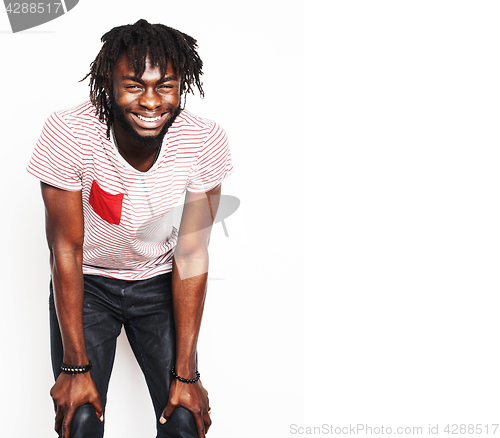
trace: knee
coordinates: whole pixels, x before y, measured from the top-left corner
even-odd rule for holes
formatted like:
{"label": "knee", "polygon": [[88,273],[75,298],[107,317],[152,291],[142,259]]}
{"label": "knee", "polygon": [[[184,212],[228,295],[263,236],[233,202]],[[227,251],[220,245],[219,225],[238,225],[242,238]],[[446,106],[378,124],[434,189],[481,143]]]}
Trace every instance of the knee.
{"label": "knee", "polygon": [[172,415],[164,425],[160,425],[163,432],[170,438],[198,438],[198,434],[195,421],[192,413],[183,407],[177,407]]}
{"label": "knee", "polygon": [[177,407],[174,411],[169,421],[172,420],[183,424],[187,424],[191,423],[195,424],[193,414],[188,410],[182,407]]}
{"label": "knee", "polygon": [[94,407],[90,404],[81,405],[76,411],[70,425],[70,438],[102,438],[104,430],[103,424],[96,416]]}

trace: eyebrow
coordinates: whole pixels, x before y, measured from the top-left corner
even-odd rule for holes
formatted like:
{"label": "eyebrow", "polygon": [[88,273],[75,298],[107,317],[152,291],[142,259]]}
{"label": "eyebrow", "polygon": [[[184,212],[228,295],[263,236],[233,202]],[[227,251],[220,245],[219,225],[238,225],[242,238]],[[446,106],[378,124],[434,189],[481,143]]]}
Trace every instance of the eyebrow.
{"label": "eyebrow", "polygon": [[[123,81],[124,80],[131,80],[136,82],[143,83],[142,79],[136,76],[132,75],[126,75],[122,76]],[[178,81],[178,79],[175,75],[171,75],[165,77],[159,81],[158,82],[158,83],[162,83],[172,81]]]}

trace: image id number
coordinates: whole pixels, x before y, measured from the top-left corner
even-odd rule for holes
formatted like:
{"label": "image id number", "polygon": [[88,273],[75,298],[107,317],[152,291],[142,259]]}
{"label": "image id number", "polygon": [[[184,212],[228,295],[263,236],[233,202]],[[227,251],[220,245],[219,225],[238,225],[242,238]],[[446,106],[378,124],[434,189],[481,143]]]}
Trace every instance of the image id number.
{"label": "image id number", "polygon": [[445,434],[460,435],[473,435],[486,434],[484,435],[492,434],[496,434],[499,424],[447,424],[443,431]]}
{"label": "image id number", "polygon": [[62,5],[62,3],[9,3],[6,8],[7,12],[10,14],[30,14],[57,13]]}

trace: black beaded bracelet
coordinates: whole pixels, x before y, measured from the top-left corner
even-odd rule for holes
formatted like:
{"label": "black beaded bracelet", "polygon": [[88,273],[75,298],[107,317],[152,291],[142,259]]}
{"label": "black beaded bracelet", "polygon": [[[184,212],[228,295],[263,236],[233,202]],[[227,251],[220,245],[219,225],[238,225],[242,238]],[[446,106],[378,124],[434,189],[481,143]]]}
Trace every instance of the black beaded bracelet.
{"label": "black beaded bracelet", "polygon": [[89,364],[84,366],[69,366],[63,363],[61,365],[61,371],[67,374],[78,374],[85,373],[91,370],[92,366],[92,363],[89,359]]}
{"label": "black beaded bracelet", "polygon": [[177,375],[175,371],[175,367],[172,367],[171,370],[172,373],[176,379],[184,383],[196,383],[200,378],[200,374],[197,369],[195,372],[197,376],[195,379],[185,379]]}

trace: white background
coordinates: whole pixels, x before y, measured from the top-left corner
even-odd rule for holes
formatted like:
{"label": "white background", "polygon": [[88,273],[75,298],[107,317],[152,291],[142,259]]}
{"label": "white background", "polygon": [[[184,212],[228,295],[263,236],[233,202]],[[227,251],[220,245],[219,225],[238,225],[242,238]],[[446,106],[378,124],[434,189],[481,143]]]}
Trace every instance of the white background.
{"label": "white background", "polygon": [[[70,107],[88,99],[88,83],[80,83],[101,47],[100,37],[114,26],[132,23],[141,18],[174,26],[199,40],[199,52],[204,62],[205,100],[189,96],[187,106],[194,113],[218,121],[229,134],[236,171],[224,185],[223,192],[240,198],[242,207],[226,221],[229,237],[225,237],[221,224],[215,227],[211,243],[212,256],[208,297],[199,345],[199,366],[204,386],[209,390],[213,422],[209,437],[229,437],[278,436],[303,415],[303,341],[302,298],[303,234],[301,157],[302,91],[296,84],[296,77],[302,78],[302,11],[300,2],[260,2],[244,4],[226,1],[193,1],[176,3],[165,1],[119,2],[83,0],[63,17],[23,33],[11,34],[6,12],[0,13],[1,81],[1,144],[3,153],[1,183],[3,246],[1,257],[3,311],[1,323],[1,350],[2,401],[0,435],[8,437],[53,437],[53,405],[48,393],[53,383],[50,364],[47,304],[49,272],[44,230],[44,215],[38,182],[24,170],[46,117],[54,110]],[[154,437],[156,422],[146,385],[125,338],[120,338],[106,414],[106,437],[111,438]]]}
{"label": "white background", "polygon": [[[241,198],[241,209],[227,220],[229,239],[219,227],[214,230],[210,291],[200,342],[200,368],[210,393],[214,424],[208,436],[219,438],[287,437],[300,427],[360,425],[401,427],[440,425],[441,435],[446,424],[499,424],[499,286],[500,210],[499,206],[500,34],[500,4],[495,1],[309,1],[304,15],[299,2],[281,1],[228,2],[224,1],[173,3],[154,1],[113,8],[95,0],[83,0],[65,16],[34,30],[54,33],[0,34],[3,59],[12,61],[7,67],[2,62],[2,145],[4,156],[2,203],[6,250],[2,255],[4,314],[2,321],[2,376],[9,407],[1,413],[6,436],[49,436],[52,421],[46,308],[48,267],[43,231],[43,210],[36,183],[23,170],[47,113],[86,99],[87,86],[77,83],[100,48],[99,37],[110,28],[142,17],[174,26],[198,38],[205,65],[206,100],[190,98],[187,108],[222,123],[230,137],[237,172],[226,182],[224,192]],[[153,436],[154,422],[141,376],[125,343],[121,342],[111,384],[106,427],[109,438]],[[10,29],[5,18],[1,29]]]}
{"label": "white background", "polygon": [[[306,426],[364,424],[375,426],[407,427],[437,425],[443,438],[446,424],[500,424],[499,270],[500,236],[499,172],[500,108],[500,3],[496,1],[396,1],[331,1],[329,12],[313,4],[306,17],[305,67],[311,116],[307,118],[306,159],[306,226],[316,231],[305,239],[305,314]],[[310,48],[324,42],[322,52]]]}

